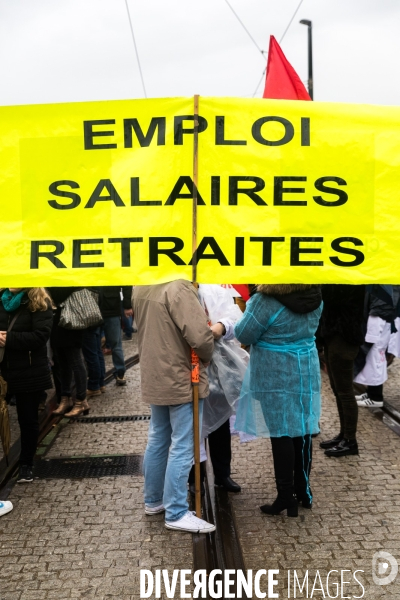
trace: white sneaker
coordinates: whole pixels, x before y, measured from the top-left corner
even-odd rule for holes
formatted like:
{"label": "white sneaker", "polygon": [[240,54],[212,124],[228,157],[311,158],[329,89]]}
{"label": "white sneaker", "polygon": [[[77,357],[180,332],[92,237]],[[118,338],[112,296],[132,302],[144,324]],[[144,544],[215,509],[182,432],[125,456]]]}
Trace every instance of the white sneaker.
{"label": "white sneaker", "polygon": [[0,516],[2,516],[13,510],[13,506],[11,502],[9,501],[0,501]]}
{"label": "white sneaker", "polygon": [[183,531],[191,533],[209,533],[215,531],[216,528],[215,525],[209,523],[195,516],[196,513],[188,511],[182,518],[172,522],[165,521],[166,528],[174,530]]}
{"label": "white sneaker", "polygon": [[361,407],[383,407],[383,401],[375,401],[370,399],[367,393],[363,393],[363,394],[356,396],[355,397],[358,406]]}
{"label": "white sneaker", "polygon": [[155,507],[150,507],[146,505],[145,506],[145,514],[148,515],[153,515],[165,512],[165,509],[163,504],[160,505]]}

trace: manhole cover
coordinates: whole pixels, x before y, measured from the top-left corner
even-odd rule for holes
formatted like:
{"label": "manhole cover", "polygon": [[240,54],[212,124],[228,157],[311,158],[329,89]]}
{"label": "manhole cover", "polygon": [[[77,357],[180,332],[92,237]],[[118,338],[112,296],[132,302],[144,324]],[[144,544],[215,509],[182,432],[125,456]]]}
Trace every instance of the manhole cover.
{"label": "manhole cover", "polygon": [[143,455],[126,455],[124,456],[114,456],[71,458],[47,459],[42,459],[35,464],[34,475],[42,479],[51,478],[71,479],[80,478],[93,478],[119,476],[137,476],[142,474],[142,467]]}
{"label": "manhole cover", "polygon": [[84,417],[80,417],[68,419],[70,423],[101,423],[118,422],[141,421],[149,421],[151,417],[148,415],[129,415],[125,416],[106,416]]}

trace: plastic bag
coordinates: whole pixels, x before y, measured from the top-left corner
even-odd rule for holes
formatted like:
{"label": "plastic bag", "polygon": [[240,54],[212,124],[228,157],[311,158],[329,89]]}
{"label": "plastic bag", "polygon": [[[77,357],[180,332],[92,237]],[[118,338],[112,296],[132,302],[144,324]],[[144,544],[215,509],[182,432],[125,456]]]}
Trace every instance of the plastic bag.
{"label": "plastic bag", "polygon": [[209,433],[215,430],[219,427],[235,413],[241,390],[243,380],[249,359],[248,353],[242,349],[239,343],[235,340],[225,342],[222,338],[216,341],[213,356],[207,369],[207,373],[209,381],[210,394],[204,403],[202,433],[203,437],[207,437]]}
{"label": "plastic bag", "polygon": [[[207,370],[210,390],[210,394],[204,403],[202,434],[206,438],[210,433],[218,428],[235,413],[236,407],[240,394],[243,379],[249,359],[247,352],[243,350],[237,340],[226,341],[222,338],[215,342],[213,356]],[[211,325],[222,319],[228,319],[235,324],[242,316],[240,308],[233,302],[233,298],[227,289],[215,284],[200,284],[198,292],[200,301],[208,316]]]}
{"label": "plastic bag", "polygon": [[218,371],[216,366],[212,360],[207,369],[207,373],[209,382],[209,396],[204,399],[202,425],[202,437],[205,438],[212,432],[219,428],[230,416],[234,414],[234,408],[230,406],[225,397],[221,383],[218,375]]}

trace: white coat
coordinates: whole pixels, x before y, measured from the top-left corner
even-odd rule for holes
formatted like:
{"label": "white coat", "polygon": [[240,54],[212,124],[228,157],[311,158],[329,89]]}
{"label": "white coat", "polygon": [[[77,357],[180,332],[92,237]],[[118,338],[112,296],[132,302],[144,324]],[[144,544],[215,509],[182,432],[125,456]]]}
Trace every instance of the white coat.
{"label": "white coat", "polygon": [[387,372],[386,351],[389,345],[391,325],[379,317],[375,316],[369,316],[367,326],[367,332],[365,337],[365,341],[373,344],[366,358],[366,362],[364,367],[354,380],[356,382],[368,386],[377,386],[383,384],[387,379]]}

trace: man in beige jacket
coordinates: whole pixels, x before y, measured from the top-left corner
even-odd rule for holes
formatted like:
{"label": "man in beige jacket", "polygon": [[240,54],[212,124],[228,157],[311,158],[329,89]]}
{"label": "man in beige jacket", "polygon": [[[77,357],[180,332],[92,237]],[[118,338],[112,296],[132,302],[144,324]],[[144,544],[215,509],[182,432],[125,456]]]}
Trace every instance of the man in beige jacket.
{"label": "man in beige jacket", "polygon": [[152,515],[165,511],[165,523],[167,528],[182,531],[209,533],[216,527],[198,518],[188,510],[187,493],[187,482],[194,454],[193,439],[193,412],[191,378],[191,347],[195,350],[200,359],[200,413],[202,409],[202,401],[208,394],[208,383],[204,364],[210,361],[214,349],[213,334],[208,325],[205,313],[198,300],[197,292],[191,282],[182,280],[151,286],[138,286],[133,289],[132,303],[137,326],[141,372],[142,399],[151,405],[151,420],[148,441],[144,459],[144,486],[145,514]]}

